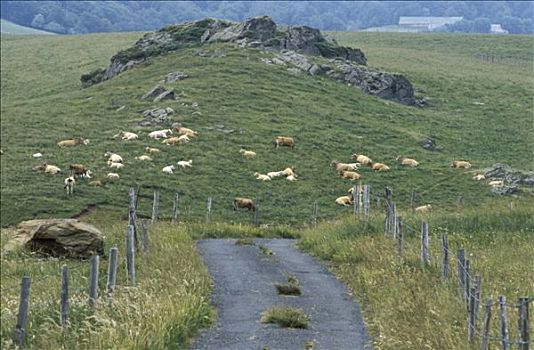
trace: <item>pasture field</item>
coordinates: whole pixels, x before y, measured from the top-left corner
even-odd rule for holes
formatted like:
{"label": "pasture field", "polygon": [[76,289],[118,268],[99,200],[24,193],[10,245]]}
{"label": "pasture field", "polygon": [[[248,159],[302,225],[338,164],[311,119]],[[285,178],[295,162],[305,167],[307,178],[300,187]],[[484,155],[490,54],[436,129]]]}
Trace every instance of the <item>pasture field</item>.
{"label": "pasture field", "polygon": [[[408,199],[412,190],[417,191],[419,203],[445,207],[455,203],[461,194],[467,206],[495,199],[485,184],[471,180],[472,172],[449,168],[452,159],[469,159],[477,170],[501,161],[523,170],[533,169],[532,144],[532,70],[512,65],[484,64],[469,53],[492,46],[511,55],[531,56],[531,37],[513,36],[514,45],[507,45],[502,37],[392,34],[372,33],[337,34],[341,43],[362,46],[368,57],[370,66],[403,73],[412,81],[419,94],[430,97],[430,105],[425,108],[408,107],[368,96],[355,89],[325,78],[288,74],[284,67],[264,65],[260,60],[264,53],[215,44],[202,48],[206,50],[225,50],[225,57],[198,57],[194,49],[182,50],[130,70],[114,79],[86,89],[80,89],[79,75],[104,66],[115,52],[131,45],[142,33],[75,36],[35,37],[2,36],[1,146],[3,151],[1,166],[2,190],[1,217],[3,226],[9,226],[24,219],[74,215],[90,205],[121,207],[126,203],[128,186],[142,184],[142,194],[150,197],[153,190],[160,191],[163,217],[169,215],[174,192],[181,192],[181,211],[187,219],[204,218],[207,196],[213,196],[213,219],[249,223],[250,217],[232,212],[231,201],[234,196],[260,197],[263,224],[295,224],[310,219],[314,200],[318,202],[322,219],[332,218],[345,212],[332,202],[352,184],[339,178],[329,165],[332,160],[347,161],[351,153],[362,153],[393,166],[390,173],[373,173],[368,169],[362,169],[364,180],[380,193],[386,184],[393,188],[397,198]],[[134,156],[143,154],[145,146],[159,144],[146,138],[147,133],[155,128],[137,128],[143,110],[158,106],[169,106],[177,111],[174,119],[199,132],[200,136],[187,145],[162,148],[163,152],[150,163],[135,161]],[[119,153],[125,158],[126,166],[120,173],[122,179],[103,188],[91,188],[81,181],[76,188],[76,195],[68,199],[63,189],[63,176],[48,176],[30,170],[41,161],[31,158],[34,152],[43,152],[43,160],[67,170],[69,163],[87,164],[99,179],[109,172],[103,155],[107,150]],[[140,96],[162,80],[164,75],[175,70],[185,71],[191,78],[167,85],[183,95],[175,101],[159,104],[139,100]],[[251,175],[256,171],[263,173],[282,169],[294,165],[300,178],[294,184],[282,180],[260,183]],[[167,177],[161,171],[162,167],[184,159],[193,159],[193,168]],[[72,137],[84,137],[92,140],[88,146],[59,149],[55,142]],[[276,135],[295,136],[297,148],[273,150],[273,140]],[[409,169],[395,165],[394,158],[400,154],[416,158],[421,164],[419,168]],[[129,143],[111,139],[120,130],[138,131],[141,139]],[[425,137],[432,137],[444,148],[443,152],[427,152],[418,143]],[[256,159],[244,160],[238,152],[241,145],[258,153]],[[195,101],[199,108],[190,107]]]}
{"label": "pasture field", "polygon": [[[111,80],[86,89],[80,89],[79,75],[107,65],[112,54],[133,44],[142,33],[47,37],[2,35],[1,66],[1,246],[5,245],[16,223],[31,218],[70,217],[96,204],[97,209],[87,218],[106,234],[106,252],[113,245],[123,246],[128,187],[141,185],[140,216],[150,215],[152,191],[160,192],[160,217],[170,218],[175,191],[180,193],[180,225],[163,221],[152,228],[150,256],[139,256],[138,289],[127,288],[124,273],[119,274],[118,289],[110,305],[102,298],[94,316],[87,310],[83,293],[78,293],[72,305],[73,326],[63,333],[58,324],[59,269],[63,262],[74,268],[73,289],[85,289],[89,263],[40,258],[22,251],[1,255],[2,309],[1,345],[9,349],[21,275],[27,274],[33,277],[29,348],[110,348],[113,343],[122,348],[186,349],[188,339],[214,319],[214,309],[209,303],[210,279],[194,247],[194,239],[231,237],[236,238],[265,237],[300,238],[300,247],[328,263],[361,303],[365,319],[377,349],[469,348],[467,342],[465,312],[457,296],[455,282],[439,285],[438,234],[448,232],[452,250],[461,246],[470,253],[475,270],[483,276],[483,296],[505,294],[511,301],[534,292],[532,271],[534,239],[534,206],[531,188],[523,187],[520,198],[495,196],[486,184],[471,179],[474,172],[501,161],[521,170],[534,170],[533,143],[533,67],[481,62],[475,55],[493,50],[503,56],[533,62],[532,36],[437,35],[380,33],[335,33],[340,44],[362,47],[370,66],[407,75],[419,95],[430,97],[426,108],[408,107],[369,96],[358,90],[325,78],[289,74],[283,67],[263,64],[259,59],[270,54],[218,44],[203,45],[202,50],[224,50],[224,57],[199,57],[195,48],[178,51],[132,69]],[[401,212],[408,212],[411,192],[416,191],[417,205],[431,203],[435,210],[426,217],[405,215],[407,225],[417,228],[423,218],[428,219],[431,231],[432,266],[425,270],[419,266],[417,236],[408,234],[403,258],[395,255],[393,242],[383,238],[383,206],[375,203],[386,185],[391,187]],[[339,178],[329,165],[332,160],[348,161],[351,153],[362,153],[393,166],[389,173],[376,173],[362,168],[363,182],[372,186],[373,206],[368,231],[349,215],[353,209],[335,206],[334,200],[354,184]],[[143,110],[168,106],[177,111],[173,118],[200,133],[187,145],[169,147],[147,139],[147,133],[155,129],[136,126]],[[108,150],[125,157],[126,168],[120,170],[121,180],[93,189],[82,180],[78,182],[73,196],[67,196],[62,186],[70,163],[84,163],[95,172],[93,179],[101,179],[109,172],[104,154]],[[138,99],[168,74],[180,70],[191,77],[168,85],[180,95],[177,100],[156,104]],[[260,197],[260,228],[251,228],[252,215],[231,210],[234,196]],[[261,183],[251,174],[278,170],[295,165],[299,181],[291,183],[282,179]],[[63,169],[63,175],[50,176],[30,170],[44,160]],[[295,136],[297,148],[274,150],[273,141],[277,135]],[[90,138],[90,145],[59,149],[55,142],[74,137]],[[160,168],[193,158],[193,168],[165,175]],[[413,170],[395,165],[394,158],[400,154],[418,159],[421,165]],[[150,163],[135,161],[147,145],[163,150]],[[120,130],[140,132],[140,140],[129,142],[111,139]],[[445,149],[441,152],[426,152],[419,143],[429,136]],[[473,164],[472,170],[450,169],[452,159],[469,159]],[[204,223],[207,196],[213,196],[212,223]],[[309,228],[314,202],[319,205],[319,227]],[[238,152],[242,146],[258,153],[256,158],[245,161]],[[31,157],[36,151],[44,154],[42,161]],[[105,276],[106,256],[101,263],[101,276]],[[464,209],[457,208],[458,197],[463,196]],[[511,212],[506,207],[510,200],[516,204]]]}

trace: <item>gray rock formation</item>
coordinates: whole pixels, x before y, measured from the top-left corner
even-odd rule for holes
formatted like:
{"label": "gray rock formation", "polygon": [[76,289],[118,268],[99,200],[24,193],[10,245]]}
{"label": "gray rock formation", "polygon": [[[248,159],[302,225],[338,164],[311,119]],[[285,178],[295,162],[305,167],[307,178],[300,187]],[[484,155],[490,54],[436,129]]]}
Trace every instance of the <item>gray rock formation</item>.
{"label": "gray rock formation", "polygon": [[[156,32],[146,34],[130,48],[119,52],[111,58],[111,64],[105,69],[100,69],[81,77],[83,87],[110,79],[133,66],[150,58],[188,47],[199,46],[205,43],[220,42],[230,42],[240,47],[260,49],[266,51],[281,51],[285,53],[270,63],[279,64],[285,62],[311,75],[326,75],[332,78],[352,85],[369,94],[408,105],[424,105],[421,101],[414,98],[414,90],[410,82],[402,75],[382,72],[368,68],[365,54],[359,49],[340,46],[332,37],[326,37],[317,29],[306,26],[279,26],[269,17],[255,17],[241,23],[237,23],[212,19],[208,19],[176,25],[167,26]],[[315,62],[313,57],[322,57],[330,59],[331,65],[322,65]],[[209,51],[197,50],[196,55],[214,57]]]}
{"label": "gray rock formation", "polygon": [[143,113],[144,119],[138,122],[139,126],[169,125],[172,122],[171,115],[175,113],[173,109],[169,107],[165,108],[156,108],[145,110]]}
{"label": "gray rock formation", "polygon": [[414,97],[414,93],[413,88],[409,81],[402,75],[382,72],[360,65],[348,60],[337,58],[329,60],[330,65],[320,65],[315,63],[312,57],[297,53],[293,51],[285,51],[272,59],[262,59],[262,61],[268,64],[285,64],[291,66],[311,75],[325,75],[331,78],[351,85],[371,95],[377,96],[386,99],[410,105],[418,104],[418,102]]}
{"label": "gray rock formation", "polygon": [[237,23],[212,19],[208,19],[176,25],[167,26],[156,32],[146,34],[130,48],[119,52],[111,58],[110,65],[105,69],[99,69],[87,74],[81,75],[82,87],[87,87],[99,82],[107,80],[140,63],[151,57],[168,53],[183,48],[202,45],[207,42],[234,42],[243,47],[251,47],[268,50],[278,50],[287,49],[302,53],[332,58],[337,57],[349,60],[363,65],[367,64],[362,50],[339,46],[336,41],[325,37],[316,29],[305,26],[278,27],[270,17],[254,17],[242,23]]}
{"label": "gray rock formation", "polygon": [[529,186],[534,186],[534,171],[526,171],[518,170],[513,168],[509,165],[501,163],[497,163],[492,166],[484,170],[484,174],[486,178],[491,179],[501,179],[505,180],[508,184],[515,185],[519,185],[521,184]]}
{"label": "gray rock formation", "polygon": [[14,239],[6,244],[6,249],[10,250],[18,246],[22,246],[33,251],[37,251],[48,255],[57,256],[64,256],[74,258],[87,258],[95,254],[103,254],[104,250],[103,239],[102,233],[95,227],[89,224],[73,219],[45,219],[41,220],[32,220],[21,222],[17,227]]}
{"label": "gray rock formation", "polygon": [[162,86],[158,85],[154,87],[144,95],[140,98],[143,100],[149,99],[153,99],[165,92],[168,91]]}
{"label": "gray rock formation", "polygon": [[163,92],[155,98],[154,97],[154,102],[158,102],[166,100],[174,100],[175,98],[175,90],[173,89],[169,90],[167,90]]}
{"label": "gray rock formation", "polygon": [[443,147],[437,144],[435,140],[431,138],[424,138],[420,143],[423,148],[429,151],[439,152],[443,151]]}
{"label": "gray rock formation", "polygon": [[166,75],[164,81],[166,83],[168,83],[185,79],[189,77],[186,73],[178,71],[174,72],[173,72]]}

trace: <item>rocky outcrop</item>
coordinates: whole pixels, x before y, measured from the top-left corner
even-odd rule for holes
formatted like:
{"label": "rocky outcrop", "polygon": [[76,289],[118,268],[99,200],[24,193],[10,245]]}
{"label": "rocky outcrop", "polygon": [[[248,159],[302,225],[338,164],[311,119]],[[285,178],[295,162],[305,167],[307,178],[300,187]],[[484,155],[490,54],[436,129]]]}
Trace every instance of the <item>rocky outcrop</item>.
{"label": "rocky outcrop", "polygon": [[414,91],[410,82],[403,75],[381,72],[345,59],[337,58],[328,60],[329,64],[319,64],[314,61],[312,57],[297,53],[293,51],[285,51],[271,59],[263,58],[262,62],[270,64],[286,65],[312,75],[325,75],[333,79],[346,83],[371,95],[409,105],[415,105],[420,103],[414,97]]}
{"label": "rocky outcrop", "polygon": [[138,122],[139,126],[169,125],[172,121],[170,116],[176,112],[172,108],[169,107],[165,108],[154,108],[146,110],[143,113],[144,119]]}
{"label": "rocky outcrop", "polygon": [[338,57],[366,65],[366,60],[362,50],[339,46],[336,41],[323,36],[319,30],[305,26],[278,27],[270,17],[256,17],[241,23],[237,23],[213,19],[206,19],[194,22],[167,26],[156,32],[146,34],[130,48],[119,52],[111,58],[110,65],[104,69],[98,69],[81,77],[82,87],[87,87],[102,81],[107,80],[144,61],[148,58],[168,53],[183,48],[202,45],[203,43],[216,42],[234,42],[243,47],[251,47],[269,50],[278,50],[287,49],[306,54],[328,57],[329,58]]}
{"label": "rocky outcrop", "polygon": [[73,219],[45,219],[41,220],[32,220],[21,222],[17,227],[14,239],[6,244],[6,250],[10,250],[18,246],[23,246],[28,249],[53,256],[62,256],[74,258],[87,258],[95,254],[100,254],[104,253],[103,235],[97,228],[89,224]]}
{"label": "rocky outcrop", "polygon": [[534,186],[534,171],[525,171],[514,169],[510,165],[501,163],[497,163],[492,166],[484,170],[484,174],[486,178],[490,179],[503,179],[507,183],[513,185],[519,185]]}
{"label": "rocky outcrop", "polygon": [[[212,19],[208,19],[176,25],[167,26],[156,32],[146,34],[131,48],[121,51],[112,57],[110,65],[105,69],[100,69],[82,76],[82,86],[86,87],[111,78],[149,58],[175,51],[182,48],[197,46],[214,42],[230,42],[240,47],[283,52],[277,59],[312,75],[325,75],[353,86],[369,94],[408,105],[423,105],[422,101],[414,98],[414,90],[410,82],[402,75],[382,72],[367,67],[366,57],[360,49],[341,46],[332,38],[324,35],[317,29],[306,26],[279,26],[269,17],[256,17],[240,23]],[[322,57],[330,60],[328,66],[316,63],[315,57]],[[209,51],[197,50],[196,55],[211,57]]]}
{"label": "rocky outcrop", "polygon": [[165,100],[174,100],[175,98],[175,94],[174,89],[168,90],[162,86],[159,85],[154,87],[144,95],[140,98],[143,100],[149,99],[153,99],[154,102],[159,102]]}
{"label": "rocky outcrop", "polygon": [[164,82],[167,83],[178,81],[185,79],[189,77],[186,73],[180,71],[176,71],[168,74],[165,77]]}

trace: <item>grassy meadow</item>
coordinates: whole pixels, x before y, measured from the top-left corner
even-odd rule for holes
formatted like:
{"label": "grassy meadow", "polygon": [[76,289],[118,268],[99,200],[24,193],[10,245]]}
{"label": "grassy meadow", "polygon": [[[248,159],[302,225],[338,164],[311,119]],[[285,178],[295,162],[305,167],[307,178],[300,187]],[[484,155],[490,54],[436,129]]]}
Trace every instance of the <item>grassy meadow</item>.
{"label": "grassy meadow", "polygon": [[[3,151],[1,168],[2,190],[1,217],[3,227],[25,219],[74,215],[90,205],[122,207],[127,203],[127,187],[142,184],[142,194],[149,198],[154,190],[160,191],[162,216],[169,216],[175,191],[181,194],[180,212],[185,219],[204,218],[207,196],[213,196],[213,220],[247,223],[253,219],[245,214],[232,212],[231,201],[234,196],[260,197],[262,224],[300,223],[310,218],[314,201],[318,202],[322,219],[332,218],[345,213],[332,202],[353,184],[338,177],[329,165],[332,160],[347,161],[351,153],[362,153],[392,166],[390,173],[373,173],[368,169],[361,169],[365,183],[372,185],[378,196],[386,184],[393,188],[397,198],[408,199],[412,190],[417,191],[419,203],[448,207],[461,195],[468,206],[494,199],[484,183],[471,180],[472,173],[448,167],[452,159],[469,159],[477,170],[501,161],[523,170],[532,169],[532,71],[521,67],[485,64],[463,51],[466,46],[472,51],[485,51],[494,39],[496,46],[518,55],[530,54],[530,37],[514,36],[514,46],[501,44],[502,37],[420,35],[398,34],[387,40],[387,35],[379,33],[338,34],[341,43],[363,47],[371,66],[406,74],[420,94],[431,98],[427,108],[408,107],[369,96],[355,89],[325,78],[289,74],[284,67],[264,65],[260,60],[266,53],[216,44],[202,47],[208,50],[224,49],[226,57],[201,57],[194,55],[196,49],[181,50],[130,70],[114,79],[86,89],[80,89],[79,75],[106,65],[113,53],[131,45],[141,33],[56,37],[2,37],[2,112],[1,146]],[[136,124],[145,108],[169,106],[176,110],[174,119],[199,132],[200,136],[187,145],[168,147],[147,139],[147,133],[157,128],[140,128]],[[83,163],[93,170],[95,179],[101,179],[109,172],[103,155],[108,150],[125,157],[126,167],[120,173],[120,181],[95,189],[80,180],[74,197],[68,198],[63,189],[63,179],[70,163]],[[191,78],[167,85],[182,95],[177,100],[158,104],[139,100],[140,96],[162,80],[164,75],[175,70],[185,71]],[[282,169],[294,165],[300,178],[294,184],[282,180],[260,183],[251,175],[256,171],[263,173]],[[30,170],[41,161],[31,158],[34,152],[43,152],[45,161],[63,168],[63,175],[47,176]],[[296,150],[273,150],[273,137],[283,134],[296,137]],[[160,171],[163,167],[185,159],[193,159],[193,168],[167,176]],[[88,146],[59,149],[55,142],[72,137],[84,137],[92,140]],[[145,146],[158,146],[163,150],[152,162],[143,163],[133,158],[144,153]],[[394,165],[395,157],[400,154],[413,157],[422,163],[416,170]],[[427,152],[418,143],[428,135],[446,149],[442,152]],[[140,140],[127,142],[111,139],[120,129],[139,132]],[[251,160],[244,160],[238,152],[241,146],[256,151],[258,156]],[[447,48],[434,51],[434,47],[443,45]]]}
{"label": "grassy meadow", "polygon": [[[101,298],[93,315],[86,307],[85,292],[89,263],[42,258],[21,250],[1,254],[1,347],[10,349],[21,275],[27,274],[33,277],[28,348],[89,349],[183,349],[198,330],[213,321],[215,313],[209,302],[210,278],[193,246],[196,238],[300,237],[299,246],[328,263],[361,303],[365,320],[377,349],[467,349],[466,316],[456,293],[454,262],[451,266],[451,280],[442,286],[439,280],[439,233],[448,232],[451,251],[463,246],[471,256],[474,271],[483,275],[482,297],[505,295],[511,300],[534,293],[532,270],[534,242],[534,203],[531,188],[523,187],[520,197],[493,196],[486,184],[471,179],[474,172],[501,161],[521,170],[533,170],[533,72],[532,65],[488,64],[476,58],[479,53],[492,53],[533,63],[532,37],[373,33],[334,33],[341,44],[363,48],[370,66],[407,75],[419,95],[430,97],[426,108],[409,107],[371,97],[351,87],[325,78],[289,74],[284,67],[263,64],[260,59],[272,54],[219,44],[204,45],[202,50],[224,50],[225,57],[199,57],[195,48],[182,50],[138,66],[109,81],[81,90],[79,76],[107,65],[112,54],[133,44],[142,33],[72,36],[1,36],[1,194],[0,211],[2,248],[6,244],[16,223],[32,218],[69,217],[96,206],[87,218],[106,235],[106,249],[123,246],[128,187],[141,185],[139,216],[149,216],[153,190],[160,193],[160,217],[170,218],[175,191],[180,193],[179,225],[163,220],[151,229],[150,256],[138,256],[138,288],[127,288],[122,257],[114,299]],[[362,153],[392,166],[389,173],[377,173],[361,168],[362,183],[372,185],[372,219],[367,231],[349,215],[353,209],[336,206],[334,200],[354,184],[338,177],[329,165],[332,160],[348,161],[351,153]],[[419,263],[419,244],[416,232],[408,229],[404,256],[396,256],[394,243],[383,237],[383,201],[376,203],[386,185],[393,188],[394,198],[409,227],[417,230],[423,218],[430,222],[432,266],[423,270]],[[172,118],[199,132],[199,137],[182,146],[166,146],[147,138],[148,132],[164,127],[138,128],[144,110],[153,107],[171,107],[177,112]],[[109,172],[104,154],[108,150],[120,154],[126,162],[120,180],[99,188],[89,187],[84,179],[77,182],[73,196],[67,196],[62,186],[70,163],[86,163],[99,181]],[[73,299],[71,309],[73,323],[64,333],[58,325],[59,269],[65,263],[72,268]],[[180,70],[191,77],[165,86],[175,88],[179,99],[158,104],[138,99],[169,73]],[[238,196],[260,199],[260,228],[251,228],[252,214],[232,211],[232,198]],[[251,174],[280,170],[288,166],[296,166],[298,182],[277,179],[265,183],[257,181]],[[435,211],[423,217],[409,214],[411,191],[416,191],[416,205],[431,203]],[[44,160],[63,169],[62,175],[52,176],[30,170]],[[193,168],[166,175],[160,171],[164,166],[193,158]],[[295,136],[296,150],[273,148],[273,139],[279,135]],[[74,137],[90,138],[90,145],[59,149],[55,142]],[[419,168],[402,168],[393,161],[400,154],[420,160]],[[111,138],[120,130],[139,132],[140,139],[129,143]],[[163,150],[150,162],[135,161],[148,145]],[[428,152],[419,145],[424,137],[434,138],[444,151]],[[471,170],[452,169],[448,166],[453,159],[468,159],[474,164]],[[204,223],[207,196],[213,196],[212,223]],[[309,229],[314,201],[319,205],[319,226]],[[241,146],[256,152],[258,157],[245,161],[238,152]],[[104,291],[107,257],[101,258],[100,287]],[[42,160],[31,158],[36,151],[45,154]],[[457,207],[458,196],[463,196],[464,207]],[[516,324],[515,316],[510,314],[510,324]],[[511,200],[515,209],[506,209]]]}

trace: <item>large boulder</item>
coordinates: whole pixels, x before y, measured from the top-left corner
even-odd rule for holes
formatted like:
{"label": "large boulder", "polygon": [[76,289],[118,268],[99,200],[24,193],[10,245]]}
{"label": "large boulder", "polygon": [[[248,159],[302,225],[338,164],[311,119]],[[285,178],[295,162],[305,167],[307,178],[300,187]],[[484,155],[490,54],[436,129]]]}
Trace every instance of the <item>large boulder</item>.
{"label": "large boulder", "polygon": [[61,256],[73,258],[87,258],[96,254],[103,254],[104,250],[103,234],[94,226],[80,221],[76,219],[41,219],[39,220],[31,220],[22,222],[17,226],[15,236],[6,246],[6,250],[10,250],[17,246],[23,246],[28,249],[57,257]]}

